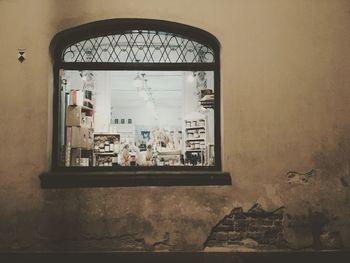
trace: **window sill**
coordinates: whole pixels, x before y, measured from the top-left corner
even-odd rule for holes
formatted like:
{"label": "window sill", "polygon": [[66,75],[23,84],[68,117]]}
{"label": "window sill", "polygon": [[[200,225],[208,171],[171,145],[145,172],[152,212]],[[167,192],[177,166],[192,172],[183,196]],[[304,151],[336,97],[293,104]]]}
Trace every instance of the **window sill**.
{"label": "window sill", "polygon": [[121,187],[144,186],[179,186],[212,185],[232,185],[230,174],[228,172],[214,171],[197,171],[193,172],[175,171],[132,171],[130,172],[61,172],[45,172],[40,175],[41,187],[44,188],[69,188],[92,187]]}

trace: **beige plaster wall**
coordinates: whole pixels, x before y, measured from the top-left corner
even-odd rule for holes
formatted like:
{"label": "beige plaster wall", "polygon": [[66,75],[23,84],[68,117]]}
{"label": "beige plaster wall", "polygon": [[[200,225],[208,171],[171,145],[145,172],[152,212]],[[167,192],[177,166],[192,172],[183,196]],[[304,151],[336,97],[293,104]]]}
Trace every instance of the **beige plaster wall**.
{"label": "beige plaster wall", "polygon": [[[350,108],[350,2],[338,0],[234,0],[204,1],[184,0],[173,1],[151,0],[146,1],[138,0],[123,1],[115,0],[0,0],[0,109],[0,181],[0,249],[45,249],[49,248],[139,250],[149,249],[198,250],[218,220],[236,206],[247,208],[259,201],[267,210],[285,205],[293,223],[286,227],[286,237],[291,247],[309,247],[312,243],[312,225],[308,217],[312,211],[323,212],[330,220],[327,230],[339,232],[345,246],[349,246],[350,234],[349,184],[350,122],[348,115]],[[84,23],[108,18],[147,18],[168,20],[199,27],[215,35],[221,43],[223,169],[232,173],[233,186],[185,187],[151,187],[95,189],[40,190],[38,175],[49,168],[49,157],[51,138],[51,98],[52,94],[51,65],[48,49],[51,38],[59,31]],[[287,171],[305,172],[316,168],[316,176],[306,185],[287,184]],[[27,60],[22,64],[17,61],[17,48],[26,48]],[[169,239],[162,248],[154,245],[168,235]]]}

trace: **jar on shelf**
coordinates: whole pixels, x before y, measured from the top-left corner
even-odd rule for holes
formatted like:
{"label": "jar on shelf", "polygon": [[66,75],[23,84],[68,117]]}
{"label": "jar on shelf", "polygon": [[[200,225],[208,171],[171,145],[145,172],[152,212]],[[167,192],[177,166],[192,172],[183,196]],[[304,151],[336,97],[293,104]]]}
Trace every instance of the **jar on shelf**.
{"label": "jar on shelf", "polygon": [[201,138],[205,138],[205,131],[203,128],[201,131],[200,129],[199,136]]}
{"label": "jar on shelf", "polygon": [[107,145],[106,143],[104,150],[105,152],[109,152],[110,150],[109,144]]}
{"label": "jar on shelf", "polygon": [[104,152],[104,143],[103,142],[99,142],[99,151],[101,151],[103,149]]}
{"label": "jar on shelf", "polygon": [[194,138],[194,133],[192,132],[188,132],[188,137],[189,139]]}
{"label": "jar on shelf", "polygon": [[112,164],[111,162],[112,166],[117,166],[118,164],[118,156],[113,156],[112,159]]}
{"label": "jar on shelf", "polygon": [[185,121],[186,127],[189,128],[191,127],[191,121]]}
{"label": "jar on shelf", "polygon": [[205,121],[202,119],[198,121],[198,125],[201,126],[205,126]]}
{"label": "jar on shelf", "polygon": [[198,124],[196,120],[192,121],[192,126],[190,127],[197,127],[197,123]]}
{"label": "jar on shelf", "polygon": [[200,135],[197,129],[195,130],[194,130],[193,134],[193,138],[199,138],[200,136]]}

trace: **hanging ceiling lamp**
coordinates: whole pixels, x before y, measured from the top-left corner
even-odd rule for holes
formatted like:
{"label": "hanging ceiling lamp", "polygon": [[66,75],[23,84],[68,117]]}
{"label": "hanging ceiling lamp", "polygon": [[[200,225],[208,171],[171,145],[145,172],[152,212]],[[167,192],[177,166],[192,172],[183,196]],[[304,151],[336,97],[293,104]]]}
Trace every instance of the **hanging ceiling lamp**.
{"label": "hanging ceiling lamp", "polygon": [[[138,92],[143,86],[143,82],[144,84],[143,78],[141,78],[139,73],[137,73],[137,75],[134,79],[134,86],[137,90]],[[145,75],[143,74],[142,74],[143,76]]]}
{"label": "hanging ceiling lamp", "polygon": [[142,73],[140,77],[140,75],[138,72],[137,75],[134,79],[134,85],[137,90],[138,94],[146,101],[148,100],[148,95],[146,89],[146,84],[145,73]]}

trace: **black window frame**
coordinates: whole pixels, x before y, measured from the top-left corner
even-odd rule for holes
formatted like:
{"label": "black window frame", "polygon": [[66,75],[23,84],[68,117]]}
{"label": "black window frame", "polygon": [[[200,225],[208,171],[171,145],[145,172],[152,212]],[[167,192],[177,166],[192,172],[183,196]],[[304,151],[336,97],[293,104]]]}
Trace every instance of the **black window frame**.
{"label": "black window frame", "polygon": [[[210,33],[198,28],[174,22],[160,20],[123,18],[98,21],[85,24],[59,32],[55,35],[50,44],[50,50],[53,66],[53,128],[51,171],[40,174],[42,188],[69,187],[127,186],[162,185],[166,186],[179,185],[224,185],[231,184],[231,178],[228,172],[222,172],[221,153],[220,74],[220,44],[216,37]],[[60,167],[60,151],[59,130],[61,109],[60,100],[59,73],[61,69],[66,70],[129,70],[148,71],[152,70],[163,71],[214,71],[214,140],[215,166],[192,166],[120,167]],[[69,46],[80,41],[101,36],[121,33],[132,30],[148,30],[173,33],[192,40],[211,48],[214,53],[214,63],[125,63],[103,62],[64,62],[62,55],[65,49]]]}

